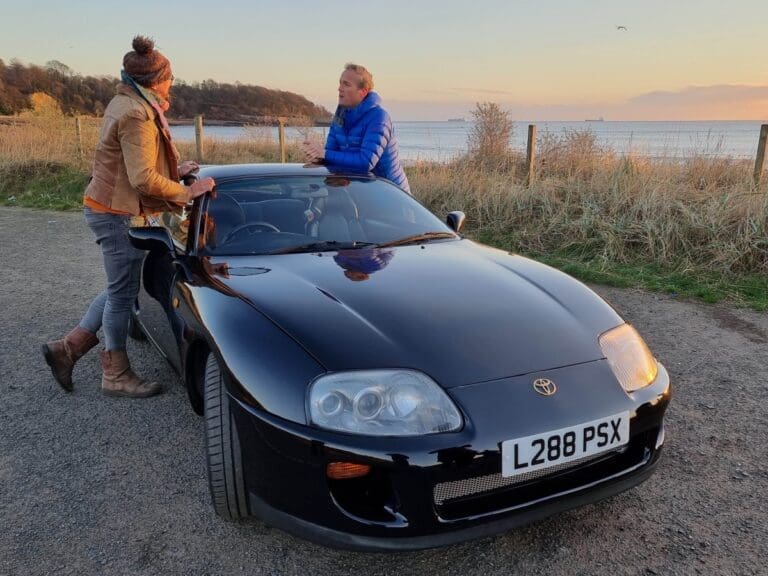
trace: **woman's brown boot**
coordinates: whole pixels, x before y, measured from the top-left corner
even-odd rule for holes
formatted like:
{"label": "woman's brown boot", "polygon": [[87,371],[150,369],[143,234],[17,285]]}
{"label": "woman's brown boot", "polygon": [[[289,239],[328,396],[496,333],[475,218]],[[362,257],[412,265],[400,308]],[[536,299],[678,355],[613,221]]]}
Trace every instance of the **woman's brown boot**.
{"label": "woman's brown boot", "polygon": [[141,398],[156,395],[162,393],[162,387],[157,383],[143,381],[132,371],[126,351],[122,350],[105,351],[101,352],[101,360],[103,373],[102,380],[102,392],[107,395],[124,397]]}
{"label": "woman's brown boot", "polygon": [[69,392],[73,391],[72,374],[74,365],[81,357],[98,343],[96,335],[78,326],[71,331],[62,339],[46,343],[41,348],[46,362],[50,367],[56,381],[64,390]]}

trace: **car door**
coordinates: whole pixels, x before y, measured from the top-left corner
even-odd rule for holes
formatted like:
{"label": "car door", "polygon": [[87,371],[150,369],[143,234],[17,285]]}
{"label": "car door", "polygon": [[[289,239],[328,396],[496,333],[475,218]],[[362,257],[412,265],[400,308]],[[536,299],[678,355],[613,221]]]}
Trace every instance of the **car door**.
{"label": "car door", "polygon": [[[152,250],[146,254],[142,269],[142,279],[138,302],[138,317],[148,336],[160,350],[175,370],[181,375],[181,363],[180,346],[183,339],[184,322],[178,313],[179,298],[176,289],[176,284],[179,279],[179,272],[174,263],[174,255],[164,250]],[[180,227],[181,218],[172,214],[165,214],[151,224],[161,225],[168,229],[174,242],[176,257],[183,257],[186,240],[186,226]]]}
{"label": "car door", "polygon": [[139,294],[138,317],[147,335],[160,350],[176,371],[180,374],[181,362],[179,348],[182,326],[174,310],[172,293],[176,278],[176,272],[173,265],[173,259],[169,253],[157,251],[149,251],[145,257],[142,272],[142,288]]}

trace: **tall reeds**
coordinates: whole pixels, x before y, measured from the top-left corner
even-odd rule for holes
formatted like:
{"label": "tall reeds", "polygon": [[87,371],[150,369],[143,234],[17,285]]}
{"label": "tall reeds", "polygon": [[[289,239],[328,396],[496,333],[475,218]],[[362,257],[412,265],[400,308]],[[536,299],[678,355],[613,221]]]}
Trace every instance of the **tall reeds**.
{"label": "tall reeds", "polygon": [[672,268],[691,268],[722,274],[768,273],[768,190],[753,187],[750,162],[725,159],[690,158],[686,160],[619,157],[608,151],[590,151],[592,144],[579,138],[563,137],[556,147],[545,149],[539,156],[538,177],[530,187],[525,184],[522,156],[511,169],[506,156],[497,170],[458,160],[448,164],[420,163],[408,169],[409,180],[419,199],[438,214],[460,209],[466,213],[469,233],[511,250],[535,254],[558,254],[583,260],[610,263],[651,263]]}
{"label": "tall reeds", "polygon": [[39,165],[52,164],[62,164],[76,168],[87,169],[92,159],[96,144],[100,123],[99,119],[83,117],[80,122],[81,132],[79,142],[76,131],[76,122],[74,118],[62,116],[18,118],[10,117],[0,118],[0,169],[32,163]]}

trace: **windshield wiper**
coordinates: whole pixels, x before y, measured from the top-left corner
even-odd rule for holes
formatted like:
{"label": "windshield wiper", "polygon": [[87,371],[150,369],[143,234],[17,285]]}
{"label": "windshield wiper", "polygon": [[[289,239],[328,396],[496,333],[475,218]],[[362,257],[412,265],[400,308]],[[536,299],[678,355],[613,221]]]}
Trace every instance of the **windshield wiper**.
{"label": "windshield wiper", "polygon": [[376,244],[371,242],[355,241],[321,241],[295,246],[291,246],[273,251],[267,253],[272,255],[277,254],[282,254],[308,252],[314,252],[331,251],[353,249],[357,249],[367,247],[376,246]]}
{"label": "windshield wiper", "polygon": [[426,232],[406,237],[389,242],[377,245],[381,248],[396,246],[429,241],[436,239],[449,239],[447,238],[455,239],[460,237],[454,233],[444,232]]}

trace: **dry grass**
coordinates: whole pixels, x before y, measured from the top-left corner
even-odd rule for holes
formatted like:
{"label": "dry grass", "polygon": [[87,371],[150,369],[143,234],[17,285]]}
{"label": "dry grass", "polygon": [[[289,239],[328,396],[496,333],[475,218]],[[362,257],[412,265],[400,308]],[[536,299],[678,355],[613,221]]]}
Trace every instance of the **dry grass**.
{"label": "dry grass", "polygon": [[[61,117],[41,118],[0,118],[0,168],[19,167],[30,164],[39,165],[64,165],[76,169],[89,170],[98,139],[100,119],[82,117],[80,145],[77,140],[75,118]],[[280,162],[279,146],[272,137],[270,129],[254,126],[245,128],[246,137],[233,141],[206,137],[203,160],[209,164],[226,164],[260,162]],[[287,162],[303,162],[299,141],[289,141],[286,146]],[[176,144],[183,159],[194,158],[196,154],[194,142],[182,141]]]}
{"label": "dry grass", "polygon": [[537,178],[529,188],[525,183],[522,157],[510,171],[507,156],[501,160],[498,170],[479,170],[459,161],[448,164],[420,163],[408,171],[409,179],[420,200],[440,215],[456,209],[466,212],[471,233],[526,253],[570,255],[582,260],[622,263],[651,263],[675,269],[688,268],[722,274],[768,274],[768,191],[764,184],[759,190],[753,186],[751,162],[696,157],[685,160],[652,160],[615,156],[612,152],[599,149],[591,135],[576,134],[544,141],[540,146]]}
{"label": "dry grass", "polygon": [[[247,137],[236,140],[223,140],[206,137],[204,147],[204,164],[230,164],[280,162],[280,154],[278,144],[269,139]],[[289,142],[286,147],[286,162],[303,162],[303,157],[298,143]],[[191,142],[178,142],[177,146],[182,158],[195,159],[195,144]]]}
{"label": "dry grass", "polygon": [[0,118],[0,168],[32,163],[37,164],[64,164],[75,168],[88,169],[96,146],[100,121],[94,118],[81,117],[81,150],[78,145],[75,118],[61,117],[29,118]]}
{"label": "dry grass", "polygon": [[[278,141],[272,135],[272,127],[256,126],[246,126],[244,130],[245,136],[235,140],[224,140],[205,136],[203,163],[212,164],[268,163],[281,161]],[[304,162],[299,140],[286,140],[286,162]],[[176,143],[182,158],[195,158],[196,154],[195,143],[190,141],[181,141]]]}

